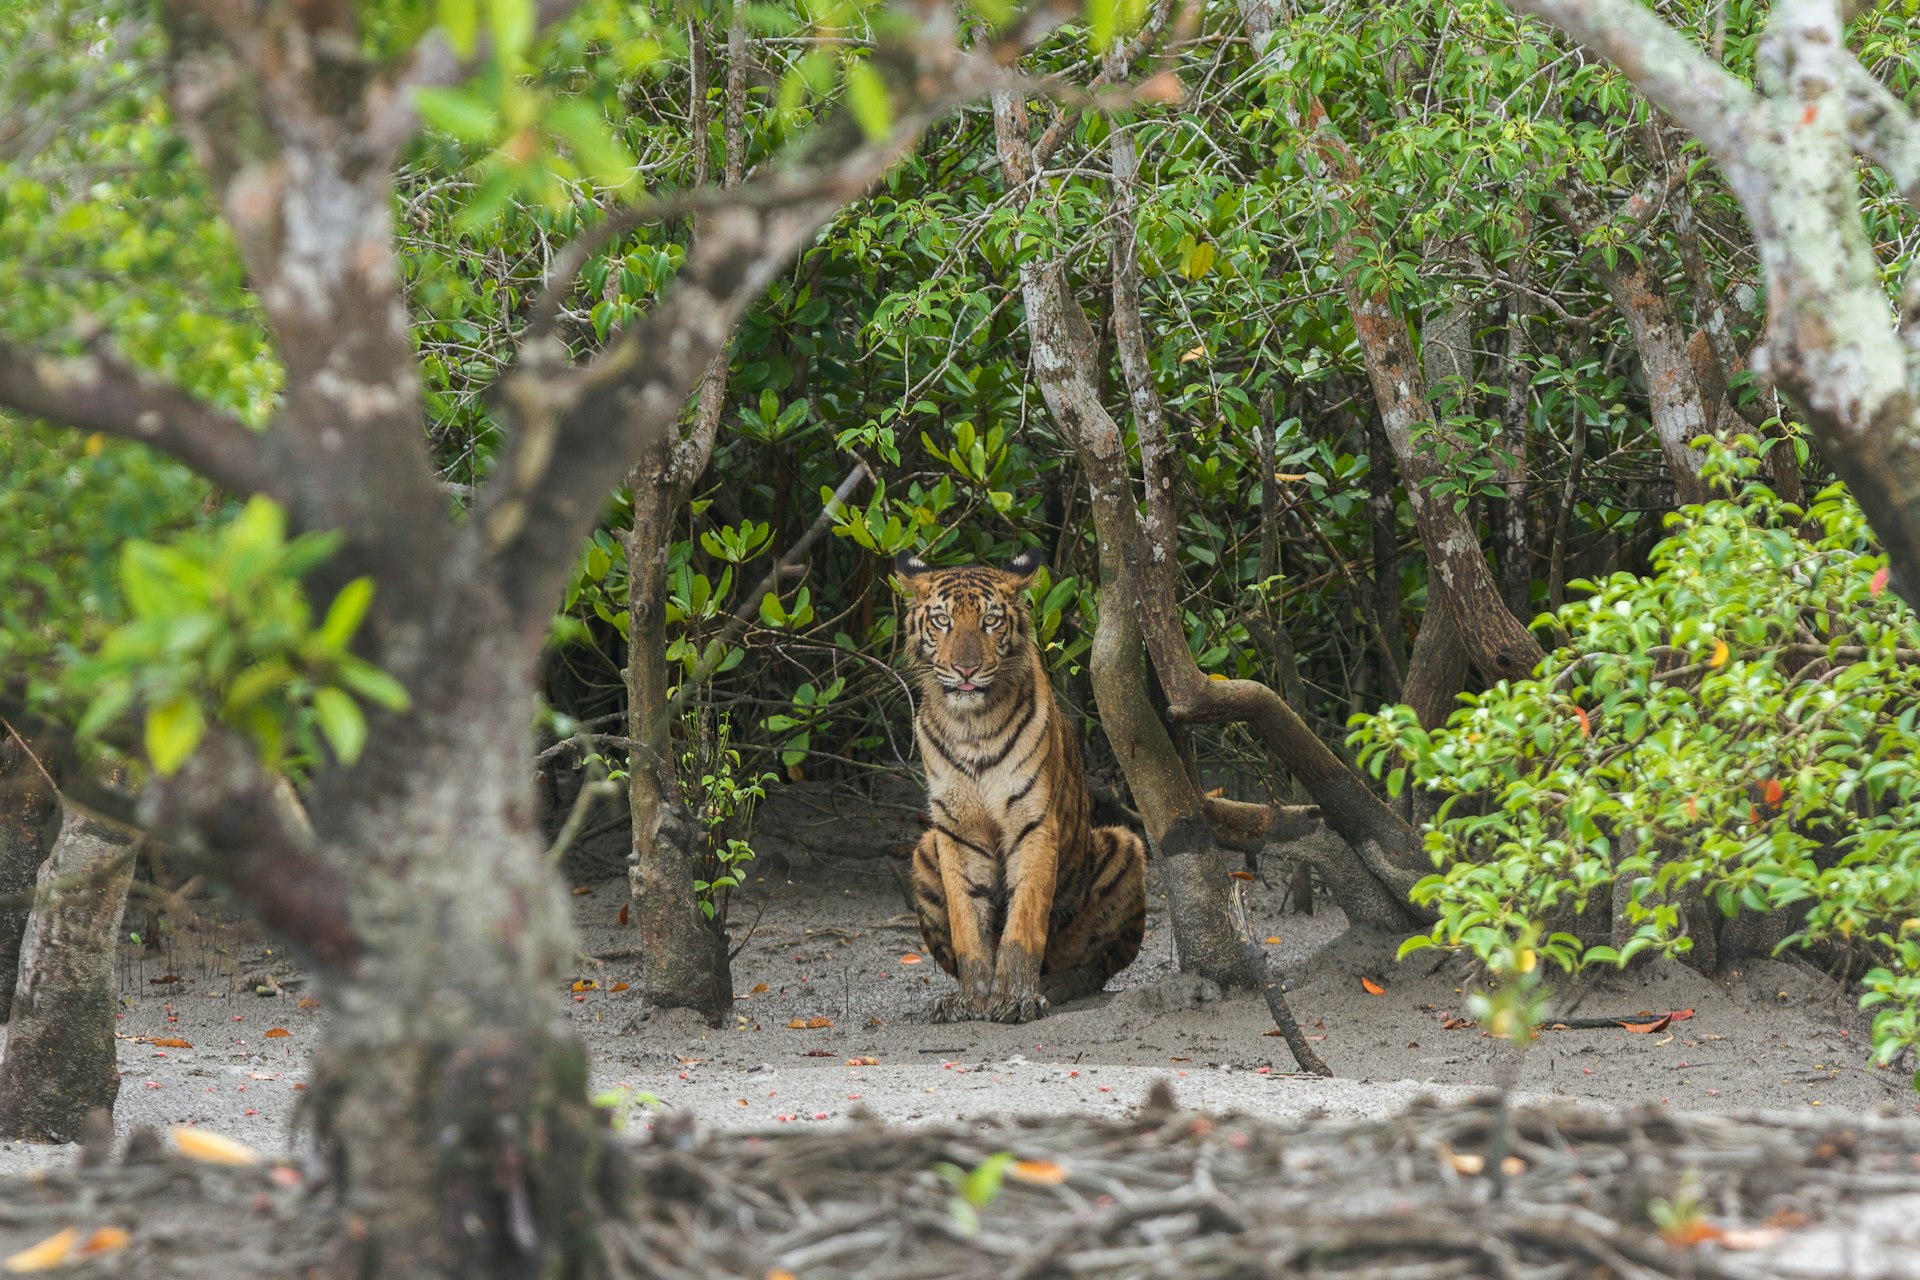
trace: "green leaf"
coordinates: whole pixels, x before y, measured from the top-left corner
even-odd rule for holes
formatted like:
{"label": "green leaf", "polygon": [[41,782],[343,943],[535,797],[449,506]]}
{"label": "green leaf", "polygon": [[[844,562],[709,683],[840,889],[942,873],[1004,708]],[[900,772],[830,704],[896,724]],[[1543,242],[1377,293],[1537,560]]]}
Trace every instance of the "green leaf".
{"label": "green leaf", "polygon": [[582,99],[567,99],[556,103],[548,112],[547,125],[558,135],[564,139],[584,172],[602,186],[618,190],[630,184],[635,176],[636,162],[630,151],[614,135],[607,122],[595,107]]}
{"label": "green leaf", "polygon": [[149,710],[146,715],[144,736],[147,754],[157,773],[163,776],[171,775],[190,757],[204,736],[206,722],[198,700],[189,694],[180,694]]}
{"label": "green leaf", "polygon": [[374,591],[374,583],[370,577],[361,577],[351,581],[341,588],[331,603],[318,634],[318,639],[327,651],[336,653],[346,650],[370,606]]}
{"label": "green leaf", "polygon": [[446,85],[437,85],[413,90],[413,106],[427,124],[443,133],[449,133],[463,142],[491,142],[500,134],[500,116],[493,106],[466,90]]}
{"label": "green leaf", "polygon": [[369,702],[395,712],[404,712],[410,708],[410,697],[403,685],[391,675],[368,663],[356,658],[348,658],[339,665],[336,676],[340,683]]}
{"label": "green leaf", "polygon": [[366,743],[367,725],[360,708],[345,691],[333,687],[324,687],[315,692],[313,702],[314,717],[340,763],[350,765],[358,759]]}
{"label": "green leaf", "polygon": [[847,104],[856,121],[872,142],[883,142],[892,131],[893,113],[889,91],[883,78],[866,61],[854,61],[847,68]]}
{"label": "green leaf", "polygon": [[477,44],[478,24],[478,6],[475,0],[437,0],[436,7],[437,23],[445,34],[456,55],[463,59],[471,57]]}
{"label": "green leaf", "polygon": [[490,21],[498,54],[504,59],[512,59],[525,52],[531,42],[535,27],[535,16],[533,0],[489,0]]}

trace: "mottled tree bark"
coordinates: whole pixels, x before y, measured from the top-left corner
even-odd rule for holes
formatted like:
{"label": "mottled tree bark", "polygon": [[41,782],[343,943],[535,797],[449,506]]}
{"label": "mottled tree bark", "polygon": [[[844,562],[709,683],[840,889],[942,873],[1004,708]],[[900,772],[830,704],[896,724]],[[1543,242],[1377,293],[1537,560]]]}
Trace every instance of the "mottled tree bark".
{"label": "mottled tree bark", "polygon": [[58,808],[52,785],[11,732],[0,727],[0,1022],[9,1018],[15,988],[21,944],[31,911],[30,900],[38,869],[45,857],[44,830]]}
{"label": "mottled tree bark", "polygon": [[97,1108],[112,1109],[119,1087],[115,1038],[114,946],[133,870],[135,834],[69,805],[62,809],[60,830],[49,857],[40,867],[34,905],[22,942],[4,1059],[0,1059],[0,1137],[49,1142],[76,1141],[87,1114]]}

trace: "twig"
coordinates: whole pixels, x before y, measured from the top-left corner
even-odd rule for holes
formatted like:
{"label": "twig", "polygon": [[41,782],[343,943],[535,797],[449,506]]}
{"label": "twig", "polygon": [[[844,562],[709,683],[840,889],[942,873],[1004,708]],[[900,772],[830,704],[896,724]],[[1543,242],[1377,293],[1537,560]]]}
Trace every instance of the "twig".
{"label": "twig", "polygon": [[1310,1074],[1327,1077],[1333,1074],[1306,1039],[1293,1015],[1282,991],[1281,978],[1272,971],[1266,952],[1255,939],[1244,898],[1243,883],[1235,879],[1230,892],[1232,924],[1274,1019],[1298,1066]]}

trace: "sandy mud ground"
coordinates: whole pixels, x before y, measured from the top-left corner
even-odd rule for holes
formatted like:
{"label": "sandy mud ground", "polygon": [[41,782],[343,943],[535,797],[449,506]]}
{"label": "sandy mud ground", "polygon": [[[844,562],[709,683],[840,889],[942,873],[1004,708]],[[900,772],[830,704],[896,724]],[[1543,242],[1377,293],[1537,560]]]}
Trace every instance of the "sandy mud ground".
{"label": "sandy mud ground", "polygon": [[[1692,1011],[1660,1032],[1549,1031],[1522,1060],[1460,1019],[1466,971],[1427,952],[1394,963],[1395,938],[1351,932],[1325,901],[1313,916],[1281,911],[1282,883],[1254,885],[1253,901],[1294,1010],[1336,1078],[1299,1077],[1258,996],[1220,994],[1176,974],[1164,909],[1154,909],[1142,958],[1099,995],[1024,1026],[929,1024],[925,1008],[951,981],[925,958],[898,880],[899,852],[915,835],[910,801],[808,791],[784,794],[763,817],[758,868],[734,912],[736,1002],[732,1026],[715,1030],[682,1013],[648,1014],[634,994],[612,988],[633,976],[632,932],[618,924],[624,880],[579,878],[576,904],[584,952],[575,980],[597,984],[586,990],[555,984],[554,1008],[576,1023],[594,1055],[597,1087],[632,1091],[635,1129],[651,1124],[645,1093],[715,1129],[843,1123],[862,1110],[909,1125],[1070,1112],[1117,1116],[1137,1108],[1153,1080],[1170,1080],[1182,1107],[1283,1119],[1322,1112],[1345,1117],[1387,1116],[1418,1097],[1461,1098],[1510,1080],[1523,1097],[1569,1097],[1620,1106],[1653,1102],[1692,1112],[1787,1110],[1920,1114],[1905,1075],[1867,1065],[1867,1022],[1840,988],[1802,961],[1768,961],[1712,979],[1665,961],[1559,992],[1555,1012],[1606,1015]],[[307,1057],[325,1018],[325,993],[311,988],[282,952],[250,929],[228,925],[177,936],[163,949],[126,947],[120,969],[122,1086],[115,1119],[122,1136],[138,1125],[202,1124],[276,1153],[294,1143]],[[0,1145],[0,1173],[71,1161],[71,1148]]]}

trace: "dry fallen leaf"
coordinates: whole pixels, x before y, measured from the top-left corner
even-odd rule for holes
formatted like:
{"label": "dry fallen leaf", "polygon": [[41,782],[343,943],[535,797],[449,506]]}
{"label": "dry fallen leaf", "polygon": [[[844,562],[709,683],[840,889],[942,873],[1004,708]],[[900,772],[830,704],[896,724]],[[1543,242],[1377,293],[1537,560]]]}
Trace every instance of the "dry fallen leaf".
{"label": "dry fallen leaf", "polygon": [[623,981],[612,984],[607,990],[616,993],[625,991],[629,989],[630,984]]}
{"label": "dry fallen leaf", "polygon": [[301,1010],[310,1011],[315,1010],[321,1007],[321,1000],[315,997],[307,996],[299,999],[298,1006]]}
{"label": "dry fallen leaf", "polygon": [[769,991],[769,985],[764,982],[756,984],[751,990],[751,994],[760,994]]}
{"label": "dry fallen leaf", "polygon": [[1660,1230],[1659,1234],[1672,1248],[1692,1248],[1702,1243],[1720,1239],[1724,1233],[1722,1229],[1702,1219],[1694,1218],[1677,1222]]}
{"label": "dry fallen leaf", "polygon": [[1181,354],[1180,363],[1186,363],[1205,358],[1206,350],[1204,345],[1198,345]]}
{"label": "dry fallen leaf", "polygon": [[581,979],[571,983],[571,990],[576,993],[598,989],[598,980],[586,979]]}
{"label": "dry fallen leaf", "polygon": [[[1485,1156],[1477,1153],[1457,1153],[1443,1149],[1444,1157],[1457,1172],[1469,1176],[1477,1176],[1484,1172],[1486,1164]],[[1525,1171],[1527,1164],[1523,1158],[1513,1155],[1502,1158],[1501,1167],[1503,1174],[1509,1177],[1516,1176]]]}
{"label": "dry fallen leaf", "polygon": [[617,922],[619,926],[624,927],[628,925],[629,921],[629,908],[630,904],[623,903],[619,910],[617,918]]}
{"label": "dry fallen leaf", "polygon": [[1664,1030],[1671,1023],[1671,1016],[1663,1015],[1654,1021],[1645,1023],[1633,1023],[1623,1022],[1619,1024],[1629,1033],[1640,1034],[1650,1034]]}
{"label": "dry fallen leaf", "polygon": [[152,1038],[147,1042],[157,1047],[168,1048],[191,1049],[192,1045],[189,1041],[179,1038]]}
{"label": "dry fallen leaf", "polygon": [[805,1025],[807,1029],[820,1029],[829,1028],[834,1025],[831,1020],[825,1017],[819,1016],[808,1018]]}
{"label": "dry fallen leaf", "polygon": [[923,957],[916,953],[905,953],[900,958],[900,962],[904,965],[911,965],[918,964],[923,962]]}
{"label": "dry fallen leaf", "polygon": [[849,1066],[880,1066],[879,1058],[870,1056],[848,1058],[845,1063]]}
{"label": "dry fallen leaf", "polygon": [[1707,665],[1712,668],[1720,668],[1728,662],[1730,655],[1730,648],[1724,640],[1715,639],[1712,654],[1708,661]]}
{"label": "dry fallen leaf", "polygon": [[1264,945],[1279,945],[1282,940],[1278,935],[1269,935],[1264,940]]}
{"label": "dry fallen leaf", "polygon": [[778,1269],[772,1269],[767,1272],[766,1276],[766,1280],[796,1280],[794,1273],[789,1271]]}
{"label": "dry fallen leaf", "polygon": [[263,1038],[283,1038],[290,1037],[291,1033],[288,1029],[281,1027],[276,1027],[266,1030],[263,1034]]}
{"label": "dry fallen leaf", "polygon": [[78,1237],[78,1228],[69,1227],[7,1258],[0,1266],[10,1273],[27,1273],[51,1270],[63,1265],[68,1258]]}
{"label": "dry fallen leaf", "polygon": [[572,892],[574,896],[583,896],[591,893],[591,887],[584,885],[578,885],[573,887]]}
{"label": "dry fallen leaf", "polygon": [[1252,881],[1256,878],[1252,873],[1242,870],[1236,870],[1228,873],[1231,878],[1243,881]]}
{"label": "dry fallen leaf", "polygon": [[1372,979],[1363,975],[1361,981],[1364,990],[1370,995],[1381,996],[1386,993],[1386,987]]}
{"label": "dry fallen leaf", "polygon": [[244,1144],[220,1134],[190,1126],[175,1126],[169,1132],[179,1153],[190,1159],[207,1163],[230,1165],[251,1165],[259,1162],[259,1157],[255,1151]]}
{"label": "dry fallen leaf", "polygon": [[1047,1186],[1061,1185],[1067,1181],[1068,1172],[1065,1166],[1053,1160],[1019,1160],[1007,1167],[1007,1178],[1030,1185]]}
{"label": "dry fallen leaf", "polygon": [[130,1234],[122,1228],[109,1226],[95,1229],[73,1250],[72,1257],[75,1261],[89,1259],[126,1248],[130,1242]]}

